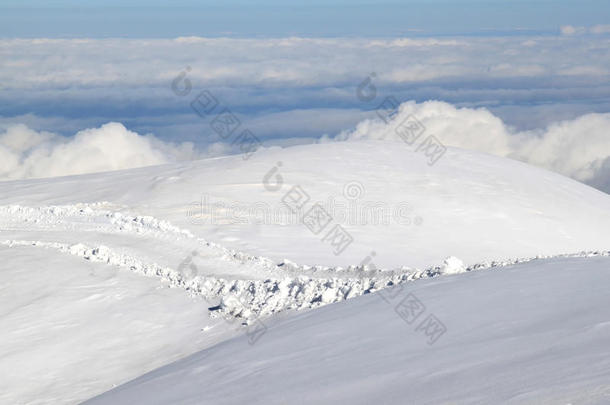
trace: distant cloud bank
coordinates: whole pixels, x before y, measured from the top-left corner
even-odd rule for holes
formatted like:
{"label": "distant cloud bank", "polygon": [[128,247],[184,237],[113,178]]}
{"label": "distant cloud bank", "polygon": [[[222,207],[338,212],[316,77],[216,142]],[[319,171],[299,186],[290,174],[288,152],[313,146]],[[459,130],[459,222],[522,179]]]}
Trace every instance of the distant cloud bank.
{"label": "distant cloud bank", "polygon": [[[610,28],[607,24],[588,27],[564,26],[557,36],[454,37],[432,38],[218,38],[184,37],[168,39],[0,39],[0,179],[13,179],[63,175],[130,168],[212,156],[234,151],[210,126],[211,117],[201,117],[191,107],[192,100],[203,90],[207,90],[266,145],[288,145],[314,142],[322,137],[341,139],[376,138],[385,124],[372,119],[381,100],[390,94],[402,103],[401,114],[414,114],[445,144],[514,158],[551,169],[610,192],[609,130],[610,88]],[[367,78],[371,78],[376,94],[372,97],[357,97],[357,88]],[[172,91],[172,83],[181,76],[180,92]]]}
{"label": "distant cloud bank", "polygon": [[249,86],[273,87],[279,85],[292,87],[331,86],[354,83],[372,72],[376,72],[380,83],[413,83],[439,79],[454,81],[458,78],[472,80],[533,77],[572,76],[574,69],[585,67],[599,75],[610,75],[610,53],[598,51],[608,46],[609,37],[578,38],[573,35],[581,32],[610,33],[610,25],[598,25],[590,28],[567,26],[561,27],[562,36],[553,37],[417,38],[371,39],[343,38],[306,38],[248,39],[183,37],[169,39],[0,39],[3,61],[0,71],[0,81],[6,89],[59,89],[98,88],[102,86],[125,86],[123,90],[158,86],[167,87],[177,74],[188,66],[192,69],[188,75],[193,84],[208,86]]}
{"label": "distant cloud bank", "polygon": [[[392,131],[396,124],[412,116],[417,118],[425,128],[426,133],[435,135],[444,145],[479,151],[519,160],[560,173],[610,192],[610,114],[587,114],[574,119],[554,123],[543,129],[527,131],[516,131],[486,109],[458,108],[445,102],[433,101],[418,103],[412,101],[401,104],[397,115],[389,124],[378,118],[364,120],[354,128],[344,131],[329,139],[340,141],[355,141],[363,139],[384,139],[389,142],[401,142]],[[98,128],[81,130],[72,137],[63,137],[47,132],[37,132],[22,124],[8,127],[0,137],[0,179],[15,179],[47,177],[123,169],[203,158],[229,152],[229,145],[217,144],[205,150],[197,150],[190,142],[178,143],[164,142],[151,135],[140,135],[126,129],[121,123],[109,123]]]}

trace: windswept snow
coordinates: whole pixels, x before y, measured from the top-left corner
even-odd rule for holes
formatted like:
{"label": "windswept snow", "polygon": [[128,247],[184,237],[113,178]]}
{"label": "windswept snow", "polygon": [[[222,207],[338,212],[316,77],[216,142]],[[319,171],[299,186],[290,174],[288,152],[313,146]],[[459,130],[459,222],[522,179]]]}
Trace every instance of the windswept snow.
{"label": "windswept snow", "polygon": [[[305,403],[328,404],[441,404],[501,404],[605,404],[610,402],[610,315],[607,286],[610,282],[610,259],[606,257],[553,259],[517,265],[497,271],[486,271],[432,279],[406,284],[395,300],[387,302],[376,293],[272,323],[255,345],[247,345],[248,336],[237,337],[142,376],[86,403],[120,405],[137,403],[158,404],[290,404]],[[410,292],[425,306],[424,312],[409,324],[395,310]],[[430,313],[444,324],[446,331],[433,344],[429,344],[431,332],[420,325]]]}
{"label": "windswept snow", "polygon": [[[15,369],[0,400],[9,403],[71,403],[91,397],[161,365],[209,347],[263,323],[268,326],[285,317],[289,325],[297,311],[318,308],[353,308],[340,315],[353,317],[368,330],[376,314],[352,302],[368,303],[376,310],[371,297],[343,302],[363,295],[376,296],[389,288],[439,288],[458,280],[478,280],[477,276],[456,274],[521,264],[513,269],[546,269],[546,263],[606,263],[610,241],[610,196],[561,176],[516,162],[473,152],[451,149],[432,167],[423,156],[392,144],[370,141],[260,150],[248,160],[235,156],[194,162],[54,179],[0,182],[0,270],[6,282],[0,304],[8,309],[0,318],[5,333],[0,348],[0,364],[5,370]],[[331,225],[341,225],[354,239],[339,255],[323,236],[328,230],[310,230],[299,218],[318,202],[331,214]],[[294,215],[283,204],[289,191],[297,187],[308,195],[307,204]],[[371,349],[376,336],[364,334],[364,347]],[[36,346],[41,359],[56,358],[37,363],[29,350]],[[308,319],[326,313],[315,310],[299,316]],[[490,280],[488,288],[501,290],[506,287]],[[277,369],[289,374],[291,369],[276,362]],[[359,336],[339,336],[355,344]],[[423,358],[423,352],[413,353],[409,360]],[[366,387],[362,380],[349,383]],[[472,296],[481,294],[473,285]],[[341,323],[328,329],[339,331]],[[50,306],[58,310],[50,317]]]}
{"label": "windswept snow", "polygon": [[[187,355],[236,333],[235,329],[227,330],[222,320],[211,319],[200,299],[192,298],[178,290],[166,288],[157,280],[144,277],[132,272],[34,246],[14,245],[10,248],[4,245],[0,247],[2,283],[0,287],[0,371],[0,404],[75,404],[137,375]],[[203,326],[209,326],[209,331],[202,332]]]}
{"label": "windswept snow", "polygon": [[[515,259],[503,262],[477,263],[468,267],[456,256],[447,257],[440,266],[433,266],[426,269],[403,267],[395,269],[378,269],[367,265],[351,266],[346,268],[300,265],[287,260],[280,263],[228,249],[195,237],[190,232],[153,217],[132,216],[91,208],[100,204],[78,204],[73,206],[60,206],[33,208],[18,206],[0,207],[0,219],[12,231],[41,232],[52,228],[54,233],[63,230],[71,230],[71,235],[95,232],[96,237],[103,238],[115,233],[161,239],[164,244],[173,243],[180,244],[187,240],[192,241],[194,248],[181,263],[174,267],[162,266],[153,261],[140,260],[137,256],[121,253],[103,245],[92,247],[82,243],[69,244],[65,243],[25,240],[3,240],[0,244],[8,247],[25,246],[53,249],[63,253],[81,257],[89,261],[104,263],[149,276],[157,277],[169,286],[182,288],[194,295],[202,296],[208,303],[217,303],[214,310],[225,316],[242,318],[246,324],[259,317],[291,309],[308,309],[340,301],[413,280],[508,265],[533,259]],[[583,252],[572,255],[579,256],[609,255],[607,251],[595,252]]]}
{"label": "windswept snow", "polygon": [[[106,173],[41,180],[0,182],[0,205],[18,205],[29,207],[108,202],[106,209],[136,216],[151,216],[190,232],[195,236],[251,255],[267,257],[277,263],[285,259],[301,264],[345,267],[359,264],[375,251],[374,265],[385,268],[407,266],[423,268],[440,264],[447,256],[457,256],[467,265],[483,261],[604,249],[610,245],[610,197],[606,194],[560,175],[518,162],[479,153],[450,148],[434,166],[429,166],[427,158],[399,143],[364,141],[259,150],[247,160],[237,156]],[[342,225],[355,241],[339,255],[335,255],[331,246],[321,241],[326,231],[316,236],[299,219],[316,201],[321,203],[336,223]],[[281,201],[293,186],[299,186],[311,199],[299,214],[291,214]],[[187,255],[182,251],[179,261]]]}

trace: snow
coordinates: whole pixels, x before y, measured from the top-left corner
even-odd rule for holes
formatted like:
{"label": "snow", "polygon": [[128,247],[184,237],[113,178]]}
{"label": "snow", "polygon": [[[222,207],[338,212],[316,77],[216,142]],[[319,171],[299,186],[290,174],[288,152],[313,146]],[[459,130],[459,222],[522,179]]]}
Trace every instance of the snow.
{"label": "snow", "polygon": [[451,274],[457,274],[465,272],[466,268],[463,262],[458,258],[454,256],[450,256],[444,260],[440,270],[440,274],[446,275]]}
{"label": "snow", "polygon": [[[158,281],[112,267],[35,246],[0,246],[2,283],[0,297],[0,328],[2,332],[0,340],[0,404],[64,404],[77,403],[142,373],[182,357],[230,335],[236,330],[219,332],[221,323],[209,318],[204,305],[175,289],[164,288]],[[201,332],[202,324],[216,329],[205,334]]]}
{"label": "snow", "polygon": [[[532,348],[523,358],[541,353],[529,330],[511,318],[504,324],[491,322],[491,315],[517,310],[513,302],[489,304],[495,298],[530,291],[533,299],[554,304],[544,312],[522,312],[523,322],[548,325],[552,339],[566,306],[576,299],[568,290],[570,276],[583,294],[587,282],[595,289],[604,284],[610,245],[610,196],[575,181],[511,160],[451,148],[431,167],[423,155],[383,142],[367,141],[262,149],[247,159],[238,156],[80,176],[0,182],[0,273],[4,281],[0,298],[2,337],[0,344],[0,367],[8,377],[0,383],[0,403],[67,404],[83,401],[184,356],[207,356],[217,369],[208,376],[216,385],[204,394],[192,387],[206,387],[197,368],[188,372],[190,360],[154,372],[181,376],[175,386],[190,385],[191,389],[156,391],[135,381],[126,386],[134,392],[150,391],[147,404],[172,395],[172,402],[208,395],[212,403],[243,399],[247,388],[267,400],[274,390],[262,391],[268,375],[292,379],[292,386],[277,387],[304,396],[310,384],[318,384],[328,403],[359,392],[366,398],[405,395],[397,378],[412,373],[395,362],[403,360],[422,368],[411,377],[425,381],[450,378],[432,367],[449,364],[463,345],[472,356],[473,367],[505,354],[498,330],[506,331]],[[431,346],[419,341],[399,349],[397,330],[406,326],[390,305],[378,298],[394,288],[410,288],[448,327],[447,335]],[[319,202],[331,216],[328,228],[311,230],[282,204],[293,190],[301,190],[311,197],[298,214],[304,214]],[[325,239],[326,232],[340,224],[354,240],[339,253]],[[606,315],[600,296],[586,296],[581,305],[591,323]],[[552,369],[548,380],[535,380],[523,395],[547,395],[535,390],[554,388]],[[416,390],[415,397],[429,402],[453,392],[449,389],[432,394]],[[378,219],[368,210],[373,205],[390,210],[390,217]],[[489,343],[485,357],[464,341]],[[594,377],[590,385],[574,386],[574,393],[592,395]],[[347,358],[350,353],[372,368],[360,369]],[[435,363],[426,356],[443,348]],[[605,332],[605,327],[582,325],[588,330]],[[593,351],[598,349],[592,336],[585,335]],[[227,347],[235,351],[235,358],[225,359]],[[572,355],[570,345],[561,348],[563,355]],[[556,280],[552,274],[566,271],[572,271]],[[505,392],[520,379],[508,380]],[[476,370],[463,381],[474,382]],[[236,379],[222,380],[227,371]],[[231,380],[244,389],[232,390]],[[484,384],[479,395],[489,397]],[[198,205],[205,200],[214,210]],[[302,349],[289,353],[290,344]]]}
{"label": "snow", "polygon": [[[610,257],[551,259],[516,265],[496,271],[481,271],[408,283],[393,301],[387,302],[375,293],[268,324],[266,332],[254,345],[249,345],[247,336],[240,336],[158,369],[89,401],[84,404],[234,404],[238,403],[261,404],[309,403],[324,404],[414,403],[421,404],[452,403],[609,403],[610,397],[610,316],[606,286],[610,283]],[[409,325],[394,309],[409,294],[414,294],[425,306],[424,312]],[[431,345],[424,329],[417,327],[430,313],[446,326],[446,331]]]}
{"label": "snow", "polygon": [[[107,203],[106,209],[132,216],[153,217],[189,231],[195,236],[250,255],[266,257],[277,263],[285,259],[301,264],[345,267],[359,264],[375,251],[374,264],[380,268],[414,267],[423,268],[437,265],[452,254],[468,264],[486,261],[604,249],[609,246],[610,202],[606,194],[560,175],[518,162],[479,153],[450,148],[434,166],[429,166],[426,157],[396,143],[363,141],[333,143],[261,150],[247,160],[234,156],[106,173],[50,179],[6,182],[0,183],[0,205],[18,205],[32,207]],[[316,236],[282,204],[282,198],[296,184],[311,197],[304,211],[318,200],[332,216],[335,223],[341,224],[353,236],[354,242],[338,256],[330,246],[321,240],[325,233]],[[280,189],[272,192],[277,176],[281,176]],[[172,260],[180,261],[186,254],[182,252]],[[357,189],[359,198],[348,192]],[[262,184],[267,177],[267,188]]]}

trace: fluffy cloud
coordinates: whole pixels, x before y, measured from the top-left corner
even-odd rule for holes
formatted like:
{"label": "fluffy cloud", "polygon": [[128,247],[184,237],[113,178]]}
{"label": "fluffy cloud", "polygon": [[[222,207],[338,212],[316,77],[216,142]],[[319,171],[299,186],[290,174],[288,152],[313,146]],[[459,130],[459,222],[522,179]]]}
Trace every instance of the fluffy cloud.
{"label": "fluffy cloud", "polygon": [[205,154],[194,150],[191,143],[174,144],[162,142],[153,136],[142,136],[128,130],[121,123],[109,123],[99,128],[82,130],[72,137],[67,138],[48,132],[37,132],[24,125],[15,125],[8,127],[4,133],[0,133],[0,179],[36,178],[88,173],[155,165],[205,156]]}
{"label": "fluffy cloud", "polygon": [[[605,35],[559,36],[364,39],[360,38],[206,38],[194,37],[169,39],[0,39],[0,123],[21,122],[68,136],[81,129],[112,121],[127,123],[137,133],[153,133],[161,139],[193,142],[199,145],[218,141],[207,123],[191,110],[189,103],[204,89],[211,91],[221,104],[229,108],[262,139],[311,138],[321,133],[333,134],[356,123],[361,113],[375,109],[375,103],[358,100],[355,89],[364,78],[375,72],[374,83],[380,94],[393,94],[399,100],[442,100],[461,106],[487,106],[511,125],[539,126],[547,124],[566,114],[571,117],[588,112],[610,111],[610,39]],[[185,75],[177,84],[181,90],[189,83],[191,91],[181,96],[172,91],[171,85],[181,72]],[[301,123],[306,114],[315,118],[309,123]],[[536,121],[522,122],[524,118],[537,115]],[[29,120],[20,118],[28,115],[35,117]]]}
{"label": "fluffy cloud", "polygon": [[335,139],[340,140],[376,139],[400,140],[394,131],[396,125],[411,117],[416,117],[425,128],[425,133],[435,135],[444,145],[474,150],[519,160],[552,170],[610,192],[610,113],[602,114],[587,114],[574,119],[554,123],[543,129],[528,131],[516,131],[486,109],[457,108],[445,102],[431,101],[423,103],[407,102],[402,104],[397,115],[388,123],[377,118],[363,121],[354,129],[340,133]]}
{"label": "fluffy cloud", "polygon": [[[392,94],[399,100],[441,99],[461,106],[490,108],[459,108],[450,104],[435,102],[403,104],[402,111],[415,113],[429,129],[447,144],[515,158],[555,170],[609,191],[607,115],[585,113],[610,111],[610,39],[604,35],[577,35],[582,29],[566,25],[562,36],[528,37],[399,38],[391,39],[325,38],[233,39],[228,38],[128,39],[0,39],[0,124],[7,128],[0,138],[0,178],[25,178],[127,168],[226,153],[230,149],[209,128],[210,117],[200,118],[188,105],[203,88],[211,91],[223,107],[230,107],[244,124],[268,144],[288,144],[310,141],[326,133],[333,134],[373,114],[382,94]],[[385,124],[374,120],[364,120],[352,131],[342,133],[338,138],[375,137]],[[20,122],[66,135],[110,121],[124,122],[141,134],[152,132],[160,138],[137,135],[116,123],[65,137],[10,124]],[[380,96],[373,102],[356,98],[357,85],[374,72],[373,82]],[[190,85],[191,91],[182,96],[172,92],[171,85],[181,71],[185,75],[179,86]],[[609,33],[610,27],[600,25],[584,29],[589,34]],[[158,139],[174,139],[177,143],[165,143]],[[186,140],[196,143],[200,149],[194,149]]]}
{"label": "fluffy cloud", "polygon": [[[610,113],[602,114],[595,113],[583,115],[575,119],[556,122],[543,129],[524,131],[515,130],[485,108],[460,108],[444,102],[432,101],[421,103],[410,101],[401,105],[396,116],[388,123],[377,117],[361,121],[355,128],[344,131],[332,138],[324,136],[323,140],[352,141],[363,139],[382,139],[389,141],[400,142],[394,131],[396,125],[411,117],[415,117],[425,127],[425,134],[433,134],[445,145],[478,151],[519,160],[558,172],[610,192]],[[187,142],[179,144],[164,142],[151,135],[140,135],[127,129],[120,123],[109,123],[98,128],[81,130],[72,137],[64,137],[48,132],[37,132],[24,125],[13,125],[0,134],[0,179],[10,179],[48,177],[132,168],[202,158],[230,153],[232,149],[229,144],[217,143],[211,144],[204,150],[195,149],[192,143]]]}
{"label": "fluffy cloud", "polygon": [[[354,128],[340,133],[332,139],[340,141],[353,141],[363,139],[383,139],[389,141],[401,141],[394,133],[395,125],[410,117],[416,117],[425,128],[425,133],[435,135],[444,145],[474,150],[519,160],[552,170],[610,192],[610,114],[586,114],[575,119],[556,122],[543,129],[518,131],[509,126],[485,108],[458,108],[445,102],[435,101],[420,103],[410,101],[401,105],[395,118],[387,124],[379,118],[365,119]],[[202,158],[230,153],[232,148],[227,144],[215,143],[202,150],[195,149],[192,143],[187,142],[179,144],[164,142],[151,135],[140,135],[127,129],[120,123],[109,123],[98,128],[82,130],[72,137],[64,137],[48,132],[37,132],[24,125],[9,126],[4,133],[0,133],[0,179],[14,179],[58,176],[124,169]],[[331,139],[325,136],[324,141]]]}

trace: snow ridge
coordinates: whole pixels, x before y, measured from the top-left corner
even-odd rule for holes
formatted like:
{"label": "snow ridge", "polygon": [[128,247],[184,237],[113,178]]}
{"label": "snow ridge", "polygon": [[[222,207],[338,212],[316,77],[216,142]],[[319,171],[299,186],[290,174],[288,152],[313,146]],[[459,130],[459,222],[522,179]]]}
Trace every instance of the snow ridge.
{"label": "snow ridge", "polygon": [[101,208],[112,204],[102,202],[89,204],[83,203],[71,205],[32,208],[18,205],[0,206],[0,217],[5,231],[8,224],[28,224],[35,227],[58,226],[82,230],[92,226],[97,230],[128,233],[159,238],[192,239],[203,249],[211,249],[213,256],[220,257],[223,262],[253,266],[255,273],[265,269],[283,276],[260,279],[226,278],[212,275],[188,274],[179,268],[175,269],[144,261],[136,257],[116,252],[104,245],[90,246],[80,243],[72,244],[25,240],[3,240],[0,244],[7,247],[20,246],[34,246],[53,249],[89,260],[128,269],[144,275],[157,277],[170,286],[185,289],[193,295],[202,297],[210,303],[219,303],[214,307],[215,312],[223,316],[243,319],[246,323],[253,318],[270,315],[280,311],[309,309],[370,293],[395,285],[419,279],[506,266],[541,259],[556,257],[575,257],[608,256],[610,251],[583,252],[553,256],[541,256],[480,263],[467,267],[457,258],[449,256],[441,266],[431,267],[423,270],[406,267],[391,270],[373,268],[366,266],[330,267],[301,265],[285,260],[281,263],[276,263],[270,259],[233,250],[194,236],[191,232],[150,216],[130,215]]}
{"label": "snow ridge", "polygon": [[[434,267],[424,270],[416,270],[406,273],[376,271],[372,272],[360,267],[360,277],[337,278],[312,278],[306,275],[277,279],[255,280],[230,280],[208,276],[197,276],[191,279],[172,268],[159,266],[155,263],[146,263],[134,257],[117,253],[105,246],[91,247],[79,243],[73,245],[51,242],[16,240],[3,240],[0,244],[7,247],[22,246],[35,246],[53,249],[89,260],[128,269],[144,275],[158,277],[172,287],[183,288],[195,296],[201,296],[209,302],[219,300],[218,311],[222,316],[240,318],[246,323],[256,317],[266,316],[282,311],[293,309],[299,310],[313,308],[340,301],[379,290],[394,285],[423,278],[435,277],[444,274],[443,267]],[[477,264],[464,269],[464,272],[509,266],[518,263],[542,259],[542,256],[526,259],[516,259],[504,261]],[[554,257],[579,257],[610,256],[610,251],[597,251],[553,256]]]}
{"label": "snow ridge", "polygon": [[225,316],[242,318],[246,320],[253,317],[265,316],[288,309],[306,309],[340,301],[384,288],[388,286],[423,277],[425,273],[418,271],[408,274],[397,274],[389,271],[387,276],[373,277],[371,273],[361,278],[348,277],[314,278],[304,275],[293,277],[287,276],[281,279],[250,280],[217,278],[212,276],[196,276],[191,278],[172,268],[160,266],[155,263],[146,263],[135,257],[115,252],[106,246],[91,247],[81,243],[69,245],[64,243],[22,240],[3,240],[0,244],[7,247],[24,246],[34,246],[57,250],[62,253],[78,256],[90,261],[99,262],[128,269],[141,274],[158,277],[172,287],[183,288],[195,296],[201,296],[209,302],[219,302],[219,312]]}

